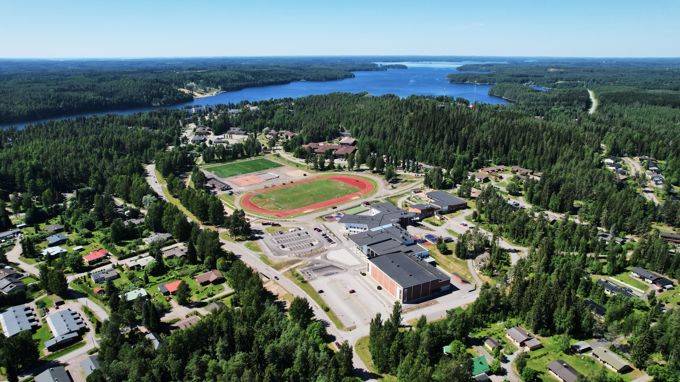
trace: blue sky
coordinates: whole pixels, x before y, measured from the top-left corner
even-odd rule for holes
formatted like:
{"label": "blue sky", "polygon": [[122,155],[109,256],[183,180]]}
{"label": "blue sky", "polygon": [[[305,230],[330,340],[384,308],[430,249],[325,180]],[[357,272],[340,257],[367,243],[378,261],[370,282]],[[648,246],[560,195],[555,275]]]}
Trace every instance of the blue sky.
{"label": "blue sky", "polygon": [[680,57],[680,0],[633,1],[625,0],[498,0],[433,1],[372,0],[318,1],[256,0],[239,1],[137,0],[1,0],[0,5],[0,58],[17,58],[213,56],[322,55],[437,55],[667,57]]}

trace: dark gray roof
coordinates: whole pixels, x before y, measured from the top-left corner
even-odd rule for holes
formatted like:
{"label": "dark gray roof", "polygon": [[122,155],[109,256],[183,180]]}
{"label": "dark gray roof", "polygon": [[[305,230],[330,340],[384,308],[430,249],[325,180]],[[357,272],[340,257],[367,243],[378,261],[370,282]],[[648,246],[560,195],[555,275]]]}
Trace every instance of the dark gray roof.
{"label": "dark gray roof", "polygon": [[413,257],[409,255],[401,253],[394,253],[371,258],[370,261],[393,280],[402,287],[405,288],[430,282],[445,281],[449,279],[447,275],[435,267]]}
{"label": "dark gray roof", "polygon": [[2,328],[5,336],[10,337],[19,333],[25,330],[29,330],[40,325],[32,308],[26,305],[12,306],[0,315],[0,324],[2,324]]}
{"label": "dark gray roof", "polygon": [[54,337],[50,339],[45,342],[45,348],[50,349],[55,346],[62,344],[73,343],[75,339],[80,337],[80,334],[77,332],[71,332],[65,334]]}
{"label": "dark gray roof", "polygon": [[0,240],[5,240],[9,238],[12,238],[19,235],[22,232],[17,229],[13,229],[3,232],[0,233]]}
{"label": "dark gray roof", "polygon": [[91,274],[91,279],[92,277],[93,282],[98,283],[105,282],[109,280],[113,280],[118,278],[119,274],[113,269],[106,269]]}
{"label": "dark gray roof", "polygon": [[71,382],[72,380],[63,366],[59,366],[50,368],[37,375],[35,378],[35,382]]}
{"label": "dark gray roof", "polygon": [[10,278],[0,279],[0,292],[7,295],[25,290],[26,288],[25,284],[21,280]]}
{"label": "dark gray roof", "polygon": [[62,230],[65,228],[64,225],[58,224],[51,224],[53,225],[49,225],[45,226],[44,230],[48,232],[57,232]]}
{"label": "dark gray roof", "polygon": [[637,267],[635,267],[630,271],[634,274],[643,279],[653,281],[660,277],[659,276],[643,268]]}
{"label": "dark gray roof", "polygon": [[48,236],[46,240],[47,240],[48,244],[56,244],[67,240],[68,238],[67,236],[62,233],[59,233],[54,235]]}
{"label": "dark gray roof", "polygon": [[592,312],[600,316],[604,316],[606,313],[606,308],[603,306],[598,304],[591,300],[586,299],[584,302]]}
{"label": "dark gray roof", "polygon": [[522,343],[529,340],[533,338],[526,330],[519,326],[515,326],[507,331],[507,335],[515,341],[521,344]]}
{"label": "dark gray roof", "polygon": [[99,363],[97,359],[97,355],[96,354],[88,357],[79,363],[86,376],[90,374],[95,370],[99,368]]}
{"label": "dark gray roof", "polygon": [[369,230],[348,236],[356,245],[361,247],[366,246],[372,246],[383,242],[392,241],[401,244],[409,243],[414,241],[414,238],[404,229],[398,226],[393,225],[385,228],[373,231]]}
{"label": "dark gray roof", "polygon": [[434,191],[427,193],[427,195],[434,205],[440,208],[444,208],[450,206],[455,206],[468,205],[465,201],[454,196],[446,192],[442,191]]}
{"label": "dark gray roof", "polygon": [[664,239],[675,240],[680,240],[680,234],[676,233],[665,232],[661,232],[660,235],[660,237]]}
{"label": "dark gray roof", "polygon": [[562,360],[559,359],[554,361],[549,364],[548,369],[558,376],[561,379],[566,382],[576,382],[582,375],[571,366]]}
{"label": "dark gray roof", "polygon": [[604,279],[597,280],[597,285],[601,286],[610,293],[618,294],[625,297],[631,298],[636,297],[632,290],[626,287],[620,286]]}

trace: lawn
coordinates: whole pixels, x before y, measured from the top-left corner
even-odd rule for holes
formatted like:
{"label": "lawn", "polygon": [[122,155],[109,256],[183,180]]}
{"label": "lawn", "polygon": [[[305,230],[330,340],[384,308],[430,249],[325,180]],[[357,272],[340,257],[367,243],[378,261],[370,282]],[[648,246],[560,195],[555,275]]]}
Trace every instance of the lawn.
{"label": "lawn", "polygon": [[629,285],[639,289],[643,291],[647,291],[651,285],[644,282],[634,278],[631,276],[628,270],[612,277],[617,281],[622,282]]}
{"label": "lawn", "polygon": [[665,302],[669,304],[673,304],[677,306],[680,305],[680,289],[676,287],[676,288],[664,292],[659,295],[658,294],[658,299]]}
{"label": "lawn", "polygon": [[283,210],[291,210],[299,208],[328,200],[337,198],[360,191],[356,188],[348,185],[344,183],[328,179],[321,178],[314,181],[291,185],[287,187],[280,188],[253,195],[251,201],[258,207],[274,211]]}
{"label": "lawn", "polygon": [[250,250],[257,253],[261,253],[263,252],[258,242],[250,241],[248,241],[244,243],[244,245],[245,247]]}
{"label": "lawn", "polygon": [[[566,354],[560,351],[554,337],[539,338],[543,344],[543,348],[529,352],[530,357],[527,366],[543,373],[540,378],[544,381],[555,381],[546,371],[549,363],[557,359],[561,359],[573,367],[579,372],[586,377],[586,380],[590,380],[602,370],[606,369],[589,355],[571,354]],[[625,381],[629,381],[639,374],[638,372],[633,372],[622,375]],[[613,372],[606,370],[609,375],[614,376]],[[577,342],[572,339],[572,343]]]}
{"label": "lawn", "polygon": [[[450,273],[456,273],[466,279],[468,282],[473,283],[475,282],[473,277],[470,272],[465,260],[460,259],[453,254],[447,255],[442,255],[438,249],[434,245],[429,252],[431,256],[435,259],[438,265]],[[455,245],[451,243],[447,245],[452,252],[455,248]]]}
{"label": "lawn", "polygon": [[356,206],[343,211],[345,214],[352,215],[359,214],[368,211],[368,208],[367,208],[363,206],[359,205],[360,206]]}
{"label": "lawn", "polygon": [[219,177],[224,178],[266,170],[272,168],[281,167],[282,165],[267,159],[261,158],[253,159],[205,166],[205,169],[213,173]]}

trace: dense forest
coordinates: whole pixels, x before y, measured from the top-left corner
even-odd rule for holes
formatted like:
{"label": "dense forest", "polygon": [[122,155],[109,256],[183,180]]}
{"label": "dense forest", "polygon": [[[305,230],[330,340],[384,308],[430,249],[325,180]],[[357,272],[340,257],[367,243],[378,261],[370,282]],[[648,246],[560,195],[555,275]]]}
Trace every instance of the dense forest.
{"label": "dense forest", "polygon": [[[615,176],[600,165],[604,143],[614,155],[652,155],[675,164],[680,153],[680,143],[666,138],[676,126],[660,122],[677,118],[674,112],[656,113],[657,123],[637,122],[643,116],[633,111],[623,114],[611,112],[597,114],[591,118],[586,115],[588,94],[583,91],[573,100],[566,92],[564,109],[585,119],[576,123],[563,112],[557,112],[554,118],[536,118],[521,111],[523,105],[507,110],[485,105],[470,107],[465,103],[446,98],[414,97],[403,99],[394,96],[368,97],[364,95],[335,94],[298,99],[293,106],[287,102],[262,102],[258,112],[239,115],[233,122],[253,132],[269,129],[298,131],[299,135],[285,145],[287,150],[298,154],[303,143],[336,139],[345,129],[358,139],[358,150],[351,159],[353,163],[410,168],[416,163],[424,163],[441,167],[452,185],[464,180],[469,172],[491,164],[517,165],[543,172],[541,179],[527,184],[527,200],[543,208],[577,215],[613,231],[644,233],[653,221],[662,220],[675,225],[678,221],[677,208],[667,208],[668,213],[660,215],[657,208],[626,183],[617,182]],[[546,109],[551,102],[536,101],[535,108]],[[668,179],[674,179],[677,169],[670,169]]]}
{"label": "dense forest", "polygon": [[98,61],[74,61],[54,62],[23,60],[0,60],[0,125],[15,122],[80,113],[128,108],[178,104],[193,100],[192,95],[178,89],[201,92],[238,90],[247,87],[280,84],[299,80],[316,81],[336,80],[351,77],[354,70],[383,70],[384,68],[366,61],[350,59],[241,59],[184,59],[162,60]]}

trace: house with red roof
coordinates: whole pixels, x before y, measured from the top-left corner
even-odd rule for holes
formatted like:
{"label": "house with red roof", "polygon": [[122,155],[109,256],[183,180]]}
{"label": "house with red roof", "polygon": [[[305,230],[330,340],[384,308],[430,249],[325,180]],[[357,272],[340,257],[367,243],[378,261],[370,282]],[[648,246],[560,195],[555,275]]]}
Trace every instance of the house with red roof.
{"label": "house with red roof", "polygon": [[95,264],[105,259],[109,256],[108,252],[105,249],[101,248],[94,251],[92,251],[87,255],[83,257],[83,260],[87,263],[85,264],[89,265]]}
{"label": "house with red roof", "polygon": [[179,287],[183,282],[182,280],[177,280],[172,282],[164,284],[158,286],[158,290],[164,295],[174,295],[177,291]]}

